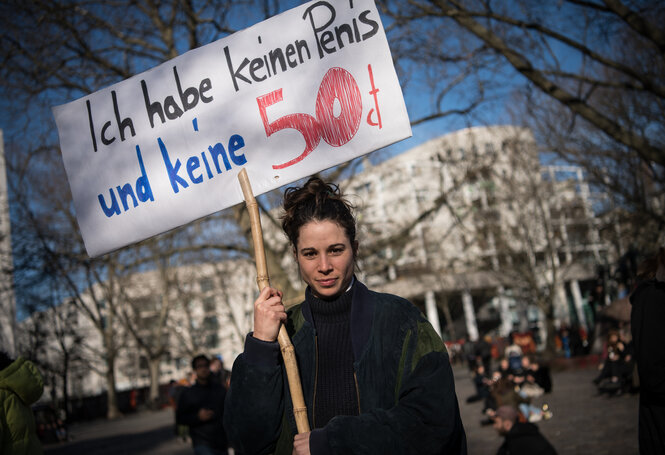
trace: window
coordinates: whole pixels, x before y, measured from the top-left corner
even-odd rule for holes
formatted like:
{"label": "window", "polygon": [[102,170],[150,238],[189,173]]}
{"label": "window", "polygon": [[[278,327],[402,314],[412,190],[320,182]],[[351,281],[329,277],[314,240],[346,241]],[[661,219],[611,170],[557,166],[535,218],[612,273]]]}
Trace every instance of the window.
{"label": "window", "polygon": [[207,277],[200,280],[199,284],[200,286],[201,292],[207,292],[212,290],[213,288],[213,282],[211,278]]}
{"label": "window", "polygon": [[215,333],[211,333],[213,334],[208,334],[205,339],[205,344],[208,349],[212,349],[216,348],[219,344],[219,338],[217,334]]}
{"label": "window", "polygon": [[145,316],[141,317],[141,326],[148,329],[156,327],[159,323],[159,315],[157,314],[152,314]]}
{"label": "window", "polygon": [[203,322],[203,326],[204,330],[209,331],[217,331],[219,327],[219,324],[216,316],[210,316],[205,318]]}
{"label": "window", "polygon": [[213,312],[216,310],[216,306],[215,297],[213,296],[208,296],[203,299],[203,307],[205,312]]}

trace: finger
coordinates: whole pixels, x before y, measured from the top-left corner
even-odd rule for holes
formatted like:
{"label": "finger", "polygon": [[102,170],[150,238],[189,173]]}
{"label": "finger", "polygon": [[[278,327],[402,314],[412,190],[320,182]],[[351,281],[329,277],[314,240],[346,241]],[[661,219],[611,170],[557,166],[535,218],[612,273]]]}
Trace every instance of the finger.
{"label": "finger", "polygon": [[282,305],[282,299],[280,295],[274,295],[264,301],[267,305],[271,306]]}
{"label": "finger", "polygon": [[266,287],[260,291],[259,295],[256,300],[255,303],[259,303],[264,301],[268,299],[272,295],[273,291],[271,287]]}
{"label": "finger", "polygon": [[282,292],[274,288],[266,287],[260,293],[258,297],[255,302],[255,306],[268,301],[274,302],[276,301],[281,303]]}

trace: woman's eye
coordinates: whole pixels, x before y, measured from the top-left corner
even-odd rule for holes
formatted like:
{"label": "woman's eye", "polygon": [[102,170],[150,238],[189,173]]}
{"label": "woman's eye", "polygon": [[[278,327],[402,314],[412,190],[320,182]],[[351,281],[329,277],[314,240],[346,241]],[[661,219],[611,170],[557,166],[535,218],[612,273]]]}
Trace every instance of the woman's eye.
{"label": "woman's eye", "polygon": [[330,250],[331,254],[338,255],[342,253],[343,253],[344,249],[342,248],[334,248]]}

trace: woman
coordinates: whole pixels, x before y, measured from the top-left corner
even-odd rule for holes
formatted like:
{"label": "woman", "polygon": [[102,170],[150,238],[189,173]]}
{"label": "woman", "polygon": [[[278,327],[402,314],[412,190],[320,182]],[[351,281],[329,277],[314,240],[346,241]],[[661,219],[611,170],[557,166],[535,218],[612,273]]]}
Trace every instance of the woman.
{"label": "woman", "polygon": [[[236,451],[244,454],[267,453],[285,454],[412,453],[416,454],[466,453],[466,439],[460,416],[449,359],[441,340],[417,308],[400,297],[372,292],[356,279],[353,272],[358,249],[355,221],[351,208],[334,185],[313,177],[302,187],[289,187],[285,193],[282,226],[292,246],[302,278],[307,285],[304,302],[286,312],[278,289],[266,287],[255,301],[254,331],[247,336],[244,351],[234,363],[224,417],[227,433]],[[296,352],[311,432],[297,435],[292,406],[276,339],[281,323],[285,323]]]}

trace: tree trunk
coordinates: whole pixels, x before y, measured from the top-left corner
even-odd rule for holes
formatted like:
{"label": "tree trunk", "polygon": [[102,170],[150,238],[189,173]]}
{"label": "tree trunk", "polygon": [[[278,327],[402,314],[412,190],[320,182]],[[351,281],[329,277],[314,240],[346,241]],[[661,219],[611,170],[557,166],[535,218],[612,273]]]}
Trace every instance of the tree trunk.
{"label": "tree trunk", "polygon": [[115,359],[109,359],[107,371],[106,375],[107,389],[107,419],[115,419],[121,416],[121,414],[118,408],[115,381],[114,363]]}
{"label": "tree trunk", "polygon": [[68,385],[69,363],[69,355],[65,352],[63,364],[63,371],[64,369],[63,376],[63,405],[65,416],[65,422],[69,422],[69,406]]}
{"label": "tree trunk", "polygon": [[107,391],[107,419],[114,419],[122,416],[118,408],[115,377],[115,365],[116,355],[114,346],[113,335],[110,330],[106,330],[104,334],[105,340],[105,345],[107,356],[106,387]]}
{"label": "tree trunk", "polygon": [[160,357],[155,358],[150,358],[149,361],[150,383],[149,402],[148,404],[149,408],[154,410],[158,409],[159,403],[159,381],[160,361]]}
{"label": "tree trunk", "polygon": [[553,359],[556,355],[556,329],[554,323],[554,314],[553,303],[550,301],[546,308],[544,312],[545,316],[545,322],[547,334],[546,335],[546,342],[544,352],[544,357],[548,360]]}

